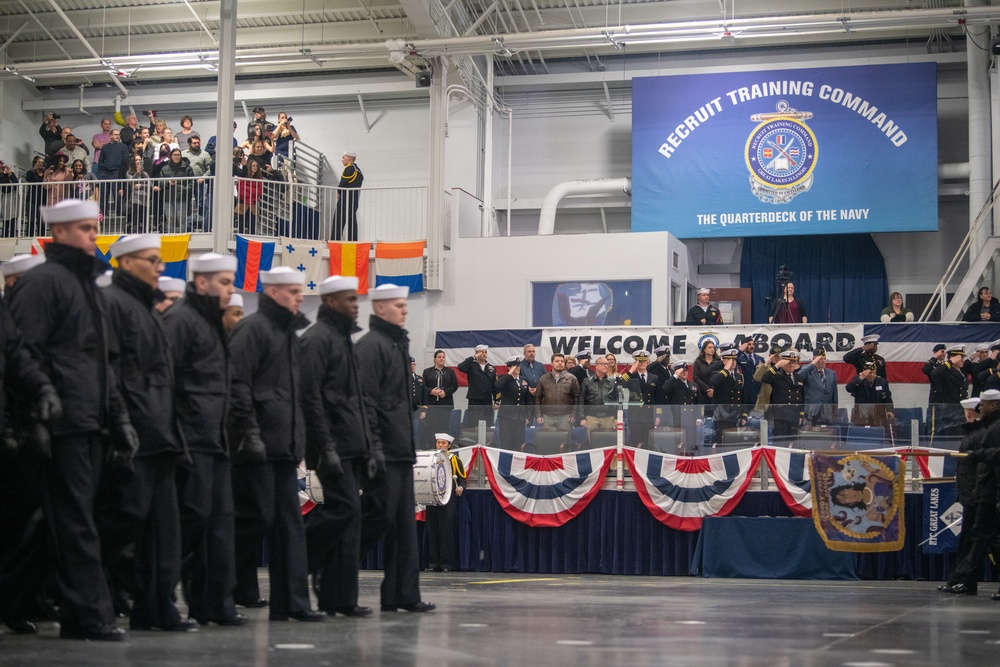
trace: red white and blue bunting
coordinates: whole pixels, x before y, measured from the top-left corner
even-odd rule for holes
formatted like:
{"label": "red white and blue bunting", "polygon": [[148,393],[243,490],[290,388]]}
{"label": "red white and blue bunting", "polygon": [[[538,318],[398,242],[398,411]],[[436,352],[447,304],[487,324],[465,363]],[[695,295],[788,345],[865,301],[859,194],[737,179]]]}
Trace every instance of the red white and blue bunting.
{"label": "red white and blue bunting", "polygon": [[764,458],[782,498],[791,511],[797,516],[808,518],[812,516],[812,507],[811,486],[808,462],[808,452],[799,450],[785,449],[778,449],[767,447],[762,448]]}
{"label": "red white and blue bunting", "polygon": [[590,502],[600,489],[615,451],[613,448],[570,453],[552,456],[540,456],[483,447],[481,452],[483,464],[493,492],[498,502],[511,517],[532,527],[558,527],[576,517]]}
{"label": "red white and blue bunting", "polygon": [[672,528],[685,531],[699,530],[704,516],[724,516],[730,513],[741,500],[749,485],[760,458],[760,448],[702,457],[679,457],[640,450],[625,448],[624,454],[639,496],[651,513],[664,524]]}

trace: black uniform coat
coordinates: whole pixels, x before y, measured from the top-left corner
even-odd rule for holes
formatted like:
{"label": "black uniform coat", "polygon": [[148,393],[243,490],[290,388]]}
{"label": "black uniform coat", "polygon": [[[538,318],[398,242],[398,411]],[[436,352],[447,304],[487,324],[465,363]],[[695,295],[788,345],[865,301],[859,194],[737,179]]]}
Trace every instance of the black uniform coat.
{"label": "black uniform coat", "polygon": [[767,368],[763,374],[762,382],[772,386],[769,413],[773,419],[789,422],[797,422],[804,414],[804,398],[802,382],[797,373],[788,374],[785,370],[772,366]]}
{"label": "black uniform coat", "polygon": [[110,366],[111,342],[103,297],[94,281],[107,268],[101,261],[79,249],[52,242],[46,245],[46,262],[23,275],[11,304],[11,314],[26,343],[52,382],[62,402],[62,416],[49,427],[53,435],[95,432],[113,424],[128,422],[128,417]]}
{"label": "black uniform coat", "polygon": [[[942,364],[943,362],[935,357],[931,357],[924,365],[922,368],[922,372],[930,379],[935,368]],[[928,405],[940,402],[937,395],[937,391],[934,383],[930,382]]]}
{"label": "black uniform coat", "polygon": [[[957,494],[958,500],[962,505],[973,505],[977,476],[977,463],[971,462],[966,458],[957,458],[956,475]],[[977,420],[971,423],[966,423],[962,425],[964,436],[958,451],[965,453],[983,449],[985,444],[986,428],[981,420]]]}
{"label": "black uniform coat", "polygon": [[885,358],[880,355],[869,352],[865,352],[863,348],[855,348],[843,356],[843,362],[853,365],[859,374],[864,371],[864,367],[867,362],[874,361],[876,365],[876,375],[883,378],[887,378]]}
{"label": "black uniform coat", "polygon": [[468,379],[468,386],[467,397],[470,404],[487,405],[492,404],[497,376],[495,367],[488,363],[482,369],[474,357],[469,357],[458,365],[458,370],[466,374]]}
{"label": "black uniform coat", "polygon": [[683,381],[675,376],[671,376],[662,384],[657,389],[658,395],[657,402],[662,404],[673,405],[693,405],[698,403],[698,387],[691,380]]}
{"label": "black uniform coat", "polygon": [[689,309],[687,321],[688,325],[703,325],[702,320],[705,320],[704,325],[715,325],[722,324],[722,319],[721,312],[713,305],[709,304],[707,308],[702,308],[700,305],[696,304]]}
{"label": "black uniform coat", "polygon": [[351,335],[360,330],[348,316],[321,305],[318,312],[316,324],[301,336],[301,361],[302,403],[306,426],[306,465],[315,470],[321,453],[331,444],[342,460],[369,458],[371,450],[371,430],[363,407],[359,369]]}
{"label": "black uniform coat", "polygon": [[660,386],[669,379],[672,375],[670,370],[657,361],[653,361],[647,365],[647,372],[655,375],[658,379],[657,385]]}
{"label": "black uniform coat", "polygon": [[586,368],[583,367],[578,364],[567,371],[575,377],[576,377],[580,386],[582,387],[583,383],[589,375],[591,375],[590,371]]}
{"label": "black uniform coat", "polygon": [[416,448],[411,419],[414,408],[410,385],[409,338],[405,329],[372,315],[369,324],[369,331],[357,342],[356,351],[359,367],[364,370],[361,380],[363,401],[372,433],[373,449],[382,451],[387,462],[412,463],[416,461]]}
{"label": "black uniform coat", "polygon": [[445,366],[440,370],[441,376],[440,388],[445,392],[445,397],[439,397],[431,395],[430,391],[438,386],[438,369],[433,366],[424,370],[422,374],[426,396],[427,405],[431,408],[439,406],[454,406],[453,394],[457,391],[458,385],[457,376],[452,368]]}
{"label": "black uniform coat", "polygon": [[232,399],[230,413],[230,423],[235,443],[253,429],[259,429],[260,437],[265,444],[269,460],[299,460],[303,458],[305,447],[305,423],[302,411],[300,379],[300,341],[296,332],[308,325],[308,320],[298,312],[294,314],[265,295],[260,295],[258,311],[242,320],[233,331],[231,340],[232,378]]}
{"label": "black uniform coat", "polygon": [[933,370],[931,376],[931,381],[936,391],[938,403],[947,404],[957,404],[966,398],[966,390],[967,378],[961,370],[953,367],[950,361],[945,361]]}
{"label": "black uniform coat", "polygon": [[231,383],[228,337],[222,325],[222,313],[218,297],[197,294],[193,284],[188,283],[184,298],[169,308],[163,315],[164,326],[171,349],[174,364],[175,408],[183,440],[189,451],[220,454],[228,452],[227,421]]}
{"label": "black uniform coat", "polygon": [[153,307],[157,289],[120,270],[115,270],[110,288],[104,291],[112,333],[117,351],[114,363],[120,389],[132,422],[139,436],[140,444],[138,455],[181,454],[184,449],[174,407],[174,372],[169,343],[159,315]]}
{"label": "black uniform coat", "polygon": [[43,388],[49,384],[49,380],[41,370],[40,366],[24,344],[22,338],[6,305],[0,303],[0,344],[4,353],[0,358],[0,395],[0,429],[4,426],[4,421],[7,417],[6,403],[8,394],[27,399],[37,398]]}
{"label": "black uniform coat", "polygon": [[713,401],[716,407],[713,413],[713,419],[718,422],[735,422],[747,415],[742,403],[742,399],[744,384],[744,377],[737,367],[732,371],[724,369],[712,373],[711,384],[714,390]]}

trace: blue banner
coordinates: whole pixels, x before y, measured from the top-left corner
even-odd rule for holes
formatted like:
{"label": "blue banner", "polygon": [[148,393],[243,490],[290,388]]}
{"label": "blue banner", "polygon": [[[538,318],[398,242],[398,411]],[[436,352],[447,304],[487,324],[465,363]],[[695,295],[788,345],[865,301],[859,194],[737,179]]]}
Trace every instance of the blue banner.
{"label": "blue banner", "polygon": [[925,483],[923,485],[923,499],[921,547],[924,553],[929,554],[951,553],[957,551],[958,541],[962,529],[962,508],[957,499],[957,486],[955,482]]}
{"label": "blue banner", "polygon": [[936,65],[923,63],[635,78],[633,82],[633,155],[632,231],[669,231],[679,238],[785,235],[937,230],[937,102]]}

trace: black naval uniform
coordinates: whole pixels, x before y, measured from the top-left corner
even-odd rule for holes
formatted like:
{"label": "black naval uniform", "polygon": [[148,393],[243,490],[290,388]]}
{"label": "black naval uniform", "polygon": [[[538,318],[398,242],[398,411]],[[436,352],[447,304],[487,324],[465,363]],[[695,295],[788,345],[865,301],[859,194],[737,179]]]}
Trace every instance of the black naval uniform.
{"label": "black naval uniform", "polygon": [[193,284],[189,283],[183,299],[164,312],[164,327],[170,343],[175,375],[175,408],[181,432],[190,460],[177,471],[180,511],[184,590],[190,617],[202,622],[229,622],[237,617],[233,593],[236,588],[232,472],[226,426],[229,408],[231,377],[228,336],[223,327],[219,297],[198,294]]}
{"label": "black naval uniform", "polygon": [[843,355],[843,363],[848,363],[854,366],[859,375],[863,371],[866,364],[870,362],[874,361],[876,366],[875,370],[877,376],[887,379],[886,364],[884,357],[876,353],[868,352],[864,351],[863,347],[858,347]]}
{"label": "black naval uniform", "polygon": [[722,319],[721,312],[713,305],[709,304],[707,308],[703,308],[698,304],[696,304],[689,309],[687,323],[690,325],[703,325],[702,320],[705,320],[704,325],[718,325],[722,324]]}
{"label": "black naval uniform", "polygon": [[922,372],[928,377],[929,385],[928,405],[931,406],[940,402],[937,397],[937,393],[935,383],[930,382],[931,377],[934,370],[944,362],[932,356],[924,365],[922,368]]}
{"label": "black naval uniform", "polygon": [[[962,505],[962,529],[959,536],[959,543],[954,562],[959,565],[968,554],[972,545],[972,535],[976,520],[977,505],[976,500],[976,485],[979,465],[968,457],[957,459],[956,474],[957,501]],[[982,420],[962,424],[964,435],[958,451],[964,453],[968,453],[981,450],[985,448],[986,429]],[[949,575],[948,584],[953,585],[961,582]]]}
{"label": "black naval uniform", "polygon": [[520,451],[525,441],[525,431],[526,421],[529,415],[528,400],[530,396],[527,380],[519,377],[515,379],[512,375],[507,374],[498,378],[496,385],[496,398],[500,405],[498,412],[499,432],[499,445],[501,449],[512,451]]}
{"label": "black naval uniform", "polygon": [[[413,470],[416,449],[411,420],[413,409],[409,384],[409,338],[405,329],[372,315],[370,319],[369,330],[358,342],[356,348],[359,367],[365,370],[361,381],[364,404],[372,430],[373,457],[377,461],[384,460],[384,470],[375,478],[367,495],[378,505],[372,512],[381,514],[384,539],[383,561],[384,577],[381,587],[381,603],[384,611],[421,603],[419,584],[420,569],[416,527]],[[365,544],[376,538],[377,530],[363,536],[362,555],[366,552]],[[365,529],[376,528],[376,521],[369,521]]]}
{"label": "black naval uniform", "polygon": [[666,425],[677,428],[688,423],[689,419],[693,422],[694,410],[681,407],[698,404],[699,387],[691,380],[684,381],[672,374],[664,383],[659,385],[657,389],[657,403],[667,406],[664,411],[668,416]]}
{"label": "black naval uniform", "polygon": [[846,385],[845,390],[855,398],[855,404],[852,411],[851,425],[860,426],[890,426],[890,421],[886,413],[893,411],[892,396],[888,381],[878,376],[868,380],[862,380],[861,375],[856,375]]}
{"label": "black naval uniform", "polygon": [[[653,361],[648,364],[647,368],[647,372],[652,374],[658,379],[657,386],[659,387],[673,376],[669,368],[665,366],[658,361]],[[669,366],[669,361],[666,362]]]}
{"label": "black naval uniform", "polygon": [[[111,638],[118,634],[111,597],[103,571],[94,508],[104,460],[110,445],[127,459],[129,446],[136,440],[110,366],[109,328],[103,298],[93,281],[106,270],[104,263],[80,249],[52,242],[46,245],[46,262],[22,276],[10,311],[25,340],[52,380],[62,404],[62,415],[51,423],[52,457],[47,463],[42,489],[43,510],[50,529],[63,603],[61,607],[61,636]],[[105,433],[111,429],[111,442]]]}
{"label": "black naval uniform", "polygon": [[492,403],[494,396],[497,376],[495,367],[488,363],[482,368],[474,357],[469,357],[458,365],[458,370],[466,374],[468,379],[468,406],[464,423],[466,428],[477,428],[479,420],[485,420],[488,428],[493,424],[493,412]]}
{"label": "black naval uniform", "polygon": [[970,397],[978,397],[985,388],[985,384],[991,374],[990,371],[994,371],[997,367],[997,360],[989,357],[973,364],[963,365],[962,371],[971,379],[971,386]]}
{"label": "black naval uniform", "polygon": [[932,435],[953,436],[962,434],[961,426],[964,422],[964,411],[959,402],[966,398],[967,378],[961,369],[954,367],[950,361],[945,361],[936,367],[931,374],[931,384],[938,400],[934,407],[931,425]]}
{"label": "black naval uniform", "polygon": [[[358,574],[361,538],[362,505],[359,490],[367,484],[367,463],[371,456],[371,432],[363,406],[359,370],[351,335],[360,330],[351,318],[321,304],[315,325],[302,335],[301,366],[303,410],[306,421],[306,466],[317,471],[323,487],[324,501],[306,516],[306,531],[310,570],[319,584],[319,610],[330,612],[352,610],[358,603]],[[329,450],[335,451],[342,471],[325,470],[324,453]]]}
{"label": "black naval uniform", "polygon": [[763,374],[762,382],[771,386],[770,406],[767,413],[773,421],[774,427],[774,436],[779,437],[787,437],[796,435],[799,423],[804,416],[804,398],[802,382],[797,372],[790,374],[785,371],[774,366],[769,366]]}
{"label": "black naval uniform", "polygon": [[[426,418],[427,426],[431,433],[448,432],[450,424],[451,413],[454,408],[454,401],[453,396],[458,388],[457,376],[452,368],[445,366],[438,370],[434,365],[423,371],[422,375],[426,394],[426,401],[428,409]],[[440,388],[445,392],[445,397],[436,397],[429,392],[436,388]]]}
{"label": "black naval uniform", "polygon": [[184,455],[184,445],[177,422],[174,401],[174,371],[169,344],[159,314],[153,307],[157,289],[119,269],[114,272],[111,286],[104,292],[116,352],[115,369],[121,393],[141,442],[134,463],[135,475],[122,491],[122,501],[118,513],[119,548],[135,542],[135,592],[130,620],[132,629],[162,628],[171,630],[182,621],[172,597],[181,576],[181,534],[176,481],[177,462]]}
{"label": "black naval uniform", "polygon": [[339,240],[343,237],[346,241],[358,241],[358,227],[357,212],[359,204],[359,196],[364,177],[356,163],[351,163],[344,168],[338,186],[336,220],[334,226],[334,240]]}
{"label": "black naval uniform", "polygon": [[455,454],[446,452],[452,475],[452,493],[447,504],[440,506],[430,505],[426,506],[426,526],[428,534],[429,566],[434,571],[450,571],[455,565],[454,533],[455,529],[455,517],[459,499],[457,488],[465,489],[467,485],[466,472],[460,458]]}
{"label": "black naval uniform", "polygon": [[241,321],[231,335],[231,350],[233,375],[230,416],[233,441],[245,446],[247,438],[259,438],[266,446],[266,461],[247,459],[238,451],[233,473],[238,594],[253,597],[253,583],[257,578],[257,548],[266,535],[269,547],[270,619],[279,620],[311,613],[308,586],[308,573],[305,534],[298,495],[297,466],[305,451],[305,426],[301,403],[299,350],[300,341],[296,332],[309,324],[303,315],[292,312],[262,294],[258,302],[258,311]]}
{"label": "black naval uniform", "polygon": [[578,379],[578,384],[582,387],[584,381],[591,373],[588,369],[581,366],[578,361],[578,364],[572,368],[567,371]]}
{"label": "black naval uniform", "polygon": [[649,432],[655,425],[654,405],[656,401],[657,383],[657,377],[649,373],[647,367],[644,379],[638,369],[633,376],[627,371],[620,376],[620,383],[629,390],[629,407],[627,415],[629,438],[629,444],[633,446],[639,446],[649,440]]}
{"label": "black naval uniform", "polygon": [[722,430],[734,428],[742,421],[746,420],[747,414],[742,403],[742,398],[745,378],[737,365],[731,372],[725,369],[714,372],[710,378],[713,389],[713,402],[715,406],[713,414],[713,422],[715,426],[716,442],[721,441]]}

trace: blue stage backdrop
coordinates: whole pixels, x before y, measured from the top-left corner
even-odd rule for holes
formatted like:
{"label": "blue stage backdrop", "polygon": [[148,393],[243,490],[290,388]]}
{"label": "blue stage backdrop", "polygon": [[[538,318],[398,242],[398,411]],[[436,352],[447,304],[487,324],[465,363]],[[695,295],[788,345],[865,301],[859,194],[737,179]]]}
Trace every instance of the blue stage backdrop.
{"label": "blue stage backdrop", "polygon": [[532,282],[532,326],[537,327],[566,326],[647,326],[651,324],[651,307],[652,297],[651,280],[619,280],[593,281]]}
{"label": "blue stage backdrop", "polygon": [[637,78],[633,80],[633,154],[632,231],[668,231],[683,238],[937,230],[937,96],[935,63],[918,63]]}

